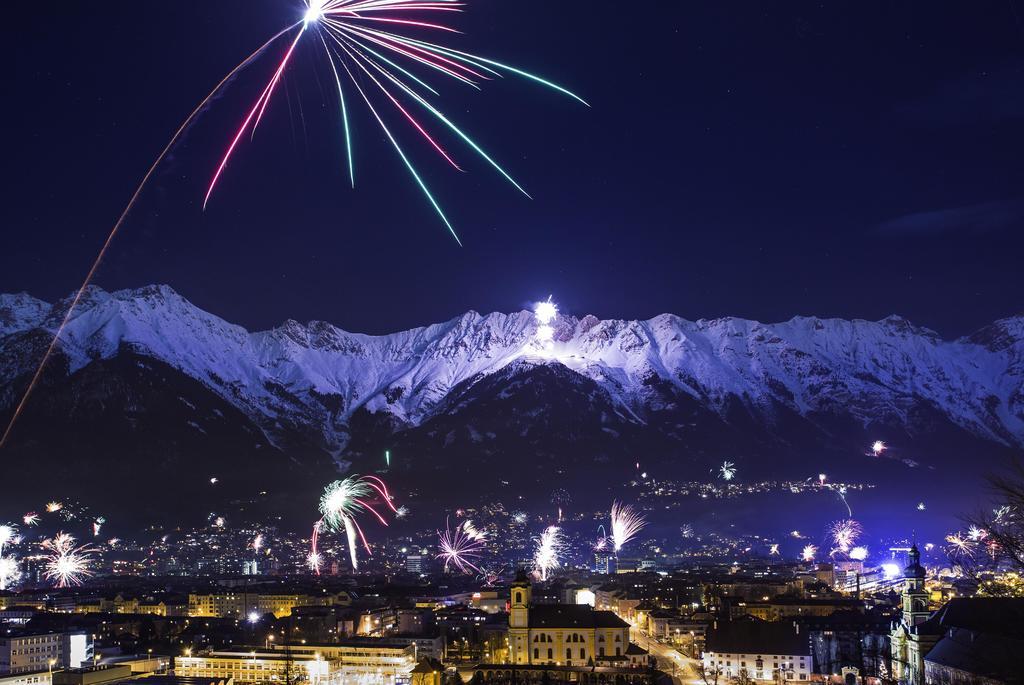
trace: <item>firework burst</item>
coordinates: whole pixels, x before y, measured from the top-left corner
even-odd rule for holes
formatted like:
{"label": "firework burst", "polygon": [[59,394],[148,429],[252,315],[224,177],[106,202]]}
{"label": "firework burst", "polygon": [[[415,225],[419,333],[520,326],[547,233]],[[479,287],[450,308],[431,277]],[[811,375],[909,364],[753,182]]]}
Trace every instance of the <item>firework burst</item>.
{"label": "firework burst", "polygon": [[20,578],[21,574],[17,560],[14,556],[5,554],[6,548],[11,545],[16,544],[19,539],[17,533],[17,528],[12,524],[2,524],[0,527],[0,590],[5,590],[16,583]]}
{"label": "firework burst", "polygon": [[973,559],[975,551],[977,546],[977,542],[969,537],[958,532],[946,535],[947,550],[950,557],[956,559]]}
{"label": "firework burst", "polygon": [[534,560],[534,566],[542,581],[546,581],[552,571],[560,567],[561,563],[560,557],[564,550],[564,537],[561,530],[558,526],[547,526],[540,536],[533,539],[536,545]]}
{"label": "firework burst", "polygon": [[453,531],[446,520],[446,528],[445,532],[437,531],[439,541],[437,559],[443,559],[446,573],[452,565],[463,573],[482,573],[481,568],[474,562],[481,556],[485,546],[485,537],[475,537],[466,530],[468,521],[456,527]]}
{"label": "firework burst", "polygon": [[829,528],[828,533],[835,547],[833,551],[848,554],[863,533],[863,528],[858,522],[852,519],[844,519],[833,523]]}
{"label": "firework burst", "polygon": [[443,34],[458,33],[451,27],[422,19],[427,15],[440,15],[461,11],[462,3],[457,0],[310,0],[304,18],[273,39],[289,36],[288,45],[274,72],[234,135],[212,177],[204,199],[205,207],[244,134],[255,132],[299,44],[304,37],[323,54],[334,81],[345,142],[345,153],[350,184],[355,187],[355,168],[349,116],[352,102],[360,100],[394,149],[423,195],[455,240],[460,241],[452,225],[387,124],[381,105],[390,106],[449,166],[461,171],[459,165],[414,113],[419,112],[443,130],[450,132],[521,192],[526,193],[513,177],[428,99],[439,93],[421,77],[428,73],[478,88],[480,82],[508,73],[539,83],[583,102],[571,92],[534,75],[495,61],[405,34],[410,30]]}
{"label": "firework burst", "polygon": [[635,511],[631,505],[614,501],[610,511],[611,523],[611,531],[610,540],[616,554],[635,537],[638,532],[647,524],[643,515]]}
{"label": "firework burst", "polygon": [[809,544],[805,545],[801,552],[801,560],[804,562],[813,562],[817,554],[818,550],[817,545]]}
{"label": "firework burst", "polygon": [[[342,480],[334,481],[325,488],[320,500],[319,507],[322,517],[314,524],[311,545],[310,556],[319,559],[318,544],[319,534],[325,530],[333,532],[345,531],[353,570],[358,570],[357,537],[368,554],[372,554],[364,533],[355,516],[363,512],[369,512],[379,520],[381,524],[387,526],[387,521],[377,509],[375,500],[379,499],[394,513],[398,513],[384,482],[374,476],[352,476]],[[313,569],[319,573],[319,565]]]}
{"label": "firework burst", "polygon": [[889,449],[885,442],[881,440],[877,440],[872,443],[870,450],[870,455],[876,457],[880,457]]}
{"label": "firework burst", "polygon": [[48,579],[55,582],[56,587],[61,588],[81,585],[84,579],[93,575],[89,567],[92,560],[94,548],[88,545],[76,546],[76,539],[68,534],[61,532],[51,539],[46,540],[42,545],[48,550],[48,559],[45,567],[44,576]]}
{"label": "firework burst", "polygon": [[729,461],[725,461],[720,467],[718,472],[721,478],[725,481],[730,481],[735,478],[737,471],[735,464]]}
{"label": "firework burst", "polygon": [[869,549],[865,546],[856,546],[849,550],[849,558],[856,561],[865,561],[869,555]]}
{"label": "firework burst", "polygon": [[52,501],[47,504],[45,508],[47,513],[56,513],[63,509],[63,503],[56,501]]}
{"label": "firework burst", "polygon": [[37,526],[40,520],[40,517],[37,513],[33,512],[27,512],[23,517],[23,523],[28,526]]}

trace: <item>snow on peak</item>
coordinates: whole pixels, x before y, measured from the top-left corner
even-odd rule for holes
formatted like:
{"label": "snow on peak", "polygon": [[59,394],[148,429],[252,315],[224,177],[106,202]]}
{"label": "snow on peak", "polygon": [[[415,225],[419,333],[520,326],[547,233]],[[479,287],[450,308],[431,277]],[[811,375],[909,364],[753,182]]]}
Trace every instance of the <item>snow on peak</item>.
{"label": "snow on peak", "polygon": [[[472,311],[443,322],[379,337],[347,332],[329,323],[286,321],[272,330],[253,333],[197,308],[166,285],[110,292],[90,286],[61,338],[72,373],[98,358],[110,358],[125,350],[161,360],[203,383],[254,418],[270,426],[282,418],[316,427],[337,449],[344,443],[347,419],[358,409],[387,413],[412,425],[427,419],[457,385],[495,373],[522,359],[558,363],[600,384],[634,416],[661,400],[654,395],[669,386],[719,412],[738,397],[755,411],[781,404],[803,415],[813,412],[842,412],[866,423],[878,420],[908,420],[909,403],[923,401],[969,431],[1000,442],[1024,445],[1024,318],[1004,319],[966,338],[950,342],[895,315],[878,322],[798,317],[774,325],[736,318],[691,321],[666,313],[645,321],[558,316],[551,349],[536,344],[536,321],[532,312],[478,314]],[[0,345],[4,336],[36,328],[55,331],[71,298],[50,305],[24,294],[0,296]],[[8,381],[15,369],[0,369],[0,383]]]}

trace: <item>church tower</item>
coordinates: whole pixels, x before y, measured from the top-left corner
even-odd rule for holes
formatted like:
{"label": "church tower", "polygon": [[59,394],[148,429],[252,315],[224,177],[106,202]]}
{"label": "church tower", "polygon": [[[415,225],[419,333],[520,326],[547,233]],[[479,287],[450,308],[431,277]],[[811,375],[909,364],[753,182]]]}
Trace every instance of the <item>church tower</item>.
{"label": "church tower", "polygon": [[902,623],[907,626],[914,626],[926,620],[930,614],[928,607],[928,596],[925,587],[925,570],[920,563],[920,553],[915,543],[911,548],[908,554],[908,562],[904,572],[904,586],[902,594]]}
{"label": "church tower", "polygon": [[529,610],[532,593],[532,586],[525,573],[519,572],[511,586],[510,591],[509,618],[509,647],[512,664],[530,664],[529,639]]}
{"label": "church tower", "polygon": [[510,597],[510,611],[509,628],[528,628],[529,622],[529,608],[531,600],[532,590],[532,585],[524,573],[519,573],[511,586]]}

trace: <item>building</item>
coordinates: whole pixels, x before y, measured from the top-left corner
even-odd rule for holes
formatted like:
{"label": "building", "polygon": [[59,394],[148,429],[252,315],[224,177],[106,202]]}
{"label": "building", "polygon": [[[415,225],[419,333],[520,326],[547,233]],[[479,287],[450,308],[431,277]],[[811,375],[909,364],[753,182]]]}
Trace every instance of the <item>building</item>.
{"label": "building", "polygon": [[237,618],[254,613],[259,616],[272,614],[277,618],[290,616],[294,608],[300,606],[321,606],[335,604],[334,596],[312,596],[290,593],[245,592],[227,591],[226,592],[192,593],[188,595],[188,617]]}
{"label": "building", "polygon": [[894,623],[890,637],[892,679],[903,685],[925,685],[924,674],[924,657],[940,639],[942,630],[935,622],[929,621],[931,615],[928,604],[928,593],[925,587],[926,572],[920,563],[920,554],[915,544],[908,552],[908,563],[904,570],[904,583],[901,596],[901,617]]}
{"label": "building", "polygon": [[301,655],[237,650],[227,651],[214,651],[198,655],[186,655],[175,659],[175,675],[190,678],[200,678],[214,680],[232,680],[239,685],[252,685],[282,682],[312,682],[329,681],[341,666],[318,655],[302,654]]}
{"label": "building", "polygon": [[52,674],[52,685],[106,685],[131,678],[133,674],[130,665],[104,665],[102,666],[91,666],[62,670]]}
{"label": "building", "polygon": [[0,675],[0,685],[50,685],[52,681],[52,672],[48,669],[26,672],[15,674]]}
{"label": "building", "polygon": [[626,652],[630,643],[629,624],[610,611],[595,610],[588,605],[565,605],[561,604],[535,605],[531,603],[532,587],[525,575],[520,574],[510,588],[509,643],[509,654],[512,664],[568,666],[592,666],[598,663],[628,663]]}
{"label": "building", "polygon": [[79,667],[83,662],[90,663],[93,657],[93,641],[91,635],[83,632],[59,632],[45,633],[13,631],[5,635],[0,635],[0,674],[16,674],[37,671]]}
{"label": "building", "polygon": [[[271,654],[290,654],[297,658],[320,658],[332,663],[332,673],[346,679],[356,677],[378,677],[381,683],[405,682],[417,661],[418,644],[415,638],[355,638],[331,644],[311,645],[272,645]],[[440,650],[440,645],[436,643],[435,648]]]}
{"label": "building", "polygon": [[410,573],[418,575],[423,574],[426,570],[430,559],[426,555],[416,554],[412,554],[406,556],[405,564],[406,570]]}
{"label": "building", "polygon": [[1024,648],[1024,599],[1012,598],[958,598],[949,601],[928,620],[942,634],[923,659],[924,681],[930,685],[951,685],[963,683],[990,685],[1017,683],[1022,679],[1020,666]]}
{"label": "building", "polygon": [[715,674],[724,679],[745,679],[780,682],[785,681],[809,681],[812,671],[811,643],[807,634],[801,632],[799,624],[787,622],[767,622],[748,617],[735,620],[716,622],[707,632],[705,650],[702,657],[703,667],[708,674]]}

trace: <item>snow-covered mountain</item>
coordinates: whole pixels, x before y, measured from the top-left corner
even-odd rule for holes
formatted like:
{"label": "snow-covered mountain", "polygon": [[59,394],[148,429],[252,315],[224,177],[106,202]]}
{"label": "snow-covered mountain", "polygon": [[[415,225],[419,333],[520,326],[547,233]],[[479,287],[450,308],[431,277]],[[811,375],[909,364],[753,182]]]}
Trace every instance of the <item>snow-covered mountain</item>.
{"label": "snow-covered mountain", "polygon": [[[1004,319],[960,340],[946,340],[897,316],[877,322],[799,317],[774,325],[736,318],[691,321],[667,314],[644,321],[601,320],[593,316],[557,318],[554,348],[545,350],[536,340],[536,323],[532,312],[479,314],[472,311],[449,321],[382,336],[349,333],[328,323],[287,321],[271,331],[251,332],[196,307],[165,285],[109,293],[92,286],[59,341],[71,376],[94,364],[127,353],[160,362],[198,382],[251,419],[273,444],[282,429],[300,427],[318,436],[327,452],[340,458],[350,437],[350,420],[359,409],[389,417],[398,429],[418,426],[451,407],[450,396],[457,387],[460,393],[511,365],[561,365],[601,387],[621,420],[642,425],[660,412],[685,402],[722,417],[739,406],[769,429],[782,411],[814,421],[834,415],[867,426],[874,424],[904,425],[913,433],[914,415],[923,407],[976,437],[1010,446],[1024,446],[1024,317]],[[69,300],[51,305],[25,294],[0,295],[0,413],[8,413],[47,335],[56,330]]]}

